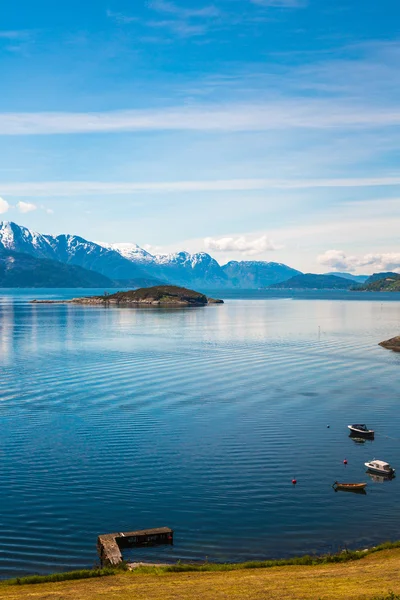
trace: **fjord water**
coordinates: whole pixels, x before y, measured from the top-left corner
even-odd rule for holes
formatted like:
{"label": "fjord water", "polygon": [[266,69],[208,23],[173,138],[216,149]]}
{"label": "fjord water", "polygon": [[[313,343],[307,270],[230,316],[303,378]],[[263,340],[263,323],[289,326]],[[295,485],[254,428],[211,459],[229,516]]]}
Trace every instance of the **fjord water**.
{"label": "fjord water", "polygon": [[[290,298],[253,292],[227,300],[225,304],[196,309],[136,309],[28,304],[32,297],[72,297],[78,291],[0,291],[0,577],[94,566],[97,534],[167,525],[175,530],[175,547],[132,550],[128,557],[152,561],[196,560],[227,561],[269,558],[368,546],[389,539],[399,539],[398,501],[400,473],[400,423],[399,394],[400,355],[382,349],[377,343],[400,332],[400,304],[398,296],[337,293],[305,294]],[[389,461],[399,469],[397,480],[381,483],[366,476],[363,462],[374,457]],[[377,432],[375,441],[358,444],[349,439],[346,425],[352,422],[365,422]],[[332,491],[333,481],[368,481],[367,496]]]}

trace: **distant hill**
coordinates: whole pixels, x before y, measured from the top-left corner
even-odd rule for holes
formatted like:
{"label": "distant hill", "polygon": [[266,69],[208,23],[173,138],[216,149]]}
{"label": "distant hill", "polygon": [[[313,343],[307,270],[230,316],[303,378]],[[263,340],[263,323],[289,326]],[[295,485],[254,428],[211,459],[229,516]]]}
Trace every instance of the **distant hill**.
{"label": "distant hill", "polygon": [[230,287],[235,287],[245,289],[255,289],[268,287],[272,284],[281,282],[301,273],[301,272],[286,265],[281,263],[258,261],[231,261],[221,267],[230,284]]}
{"label": "distant hill", "polygon": [[333,275],[315,274],[307,273],[309,274],[302,274],[292,277],[286,281],[274,284],[270,286],[270,289],[351,289],[354,285],[354,281]]}
{"label": "distant hill", "polygon": [[38,288],[42,287],[47,288],[75,287],[90,288],[108,288],[113,287],[113,282],[108,278],[98,273],[77,266],[67,265],[53,260],[45,259],[40,259],[24,253],[9,251],[0,248],[0,287],[33,287]]}
{"label": "distant hill", "polygon": [[345,278],[346,279],[350,279],[358,283],[363,283],[367,280],[369,276],[367,275],[355,275],[350,273],[344,272],[329,272],[325,274],[328,275],[333,275],[339,277]]}
{"label": "distant hill", "polygon": [[377,273],[368,278],[363,286],[356,288],[363,291],[384,291],[388,292],[393,291],[400,292],[400,274],[396,273]]}

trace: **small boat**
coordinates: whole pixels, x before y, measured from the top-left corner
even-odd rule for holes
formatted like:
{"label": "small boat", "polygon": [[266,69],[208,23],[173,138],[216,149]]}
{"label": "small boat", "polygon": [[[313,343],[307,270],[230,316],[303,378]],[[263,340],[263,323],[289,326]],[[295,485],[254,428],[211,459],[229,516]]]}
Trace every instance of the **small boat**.
{"label": "small boat", "polygon": [[334,490],[336,491],[340,490],[341,491],[346,491],[360,493],[365,493],[365,488],[367,484],[365,483],[341,483],[336,481],[333,485]]}
{"label": "small boat", "polygon": [[390,464],[384,461],[373,459],[372,461],[364,463],[369,471],[382,475],[389,476],[389,477],[394,475],[395,471],[390,465]]}
{"label": "small boat", "polygon": [[350,435],[353,435],[357,437],[367,437],[371,439],[374,438],[374,430],[371,430],[367,428],[365,424],[351,424],[353,425],[348,425],[348,427],[350,431]]}

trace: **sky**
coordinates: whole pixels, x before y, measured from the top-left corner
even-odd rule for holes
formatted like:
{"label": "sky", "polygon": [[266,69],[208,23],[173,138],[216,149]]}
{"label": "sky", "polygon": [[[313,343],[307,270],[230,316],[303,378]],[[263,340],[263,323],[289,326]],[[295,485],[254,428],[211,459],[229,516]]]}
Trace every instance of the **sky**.
{"label": "sky", "polygon": [[91,240],[137,243],[155,254],[180,250],[210,252],[222,265],[229,260],[264,260],[284,263],[303,271],[324,272],[337,270],[361,273],[400,269],[400,5],[398,0],[182,0],[12,0],[4,0],[0,5],[0,217],[48,234],[73,233]]}

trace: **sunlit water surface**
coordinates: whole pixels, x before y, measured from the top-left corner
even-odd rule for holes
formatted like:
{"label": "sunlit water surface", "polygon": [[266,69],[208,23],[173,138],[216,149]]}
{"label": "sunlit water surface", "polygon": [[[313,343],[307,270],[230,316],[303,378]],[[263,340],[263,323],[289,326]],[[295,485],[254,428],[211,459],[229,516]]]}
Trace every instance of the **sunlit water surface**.
{"label": "sunlit water surface", "polygon": [[[0,291],[0,577],[90,567],[96,562],[96,537],[101,533],[170,525],[175,531],[175,546],[131,551],[126,557],[154,561],[196,560],[233,561],[331,551],[346,547],[365,547],[387,539],[399,539],[400,433],[399,387],[400,355],[378,347],[378,342],[400,332],[400,304],[398,296],[337,293],[298,294],[293,298],[249,291],[242,299],[229,298],[224,305],[179,310],[133,309],[28,304],[32,297],[72,297],[78,291]],[[399,478],[381,484],[365,475],[364,462],[374,457],[389,461],[399,469]],[[348,438],[346,424],[364,421],[378,432],[375,441],[357,444]],[[332,491],[333,481],[368,481],[367,496]]]}

